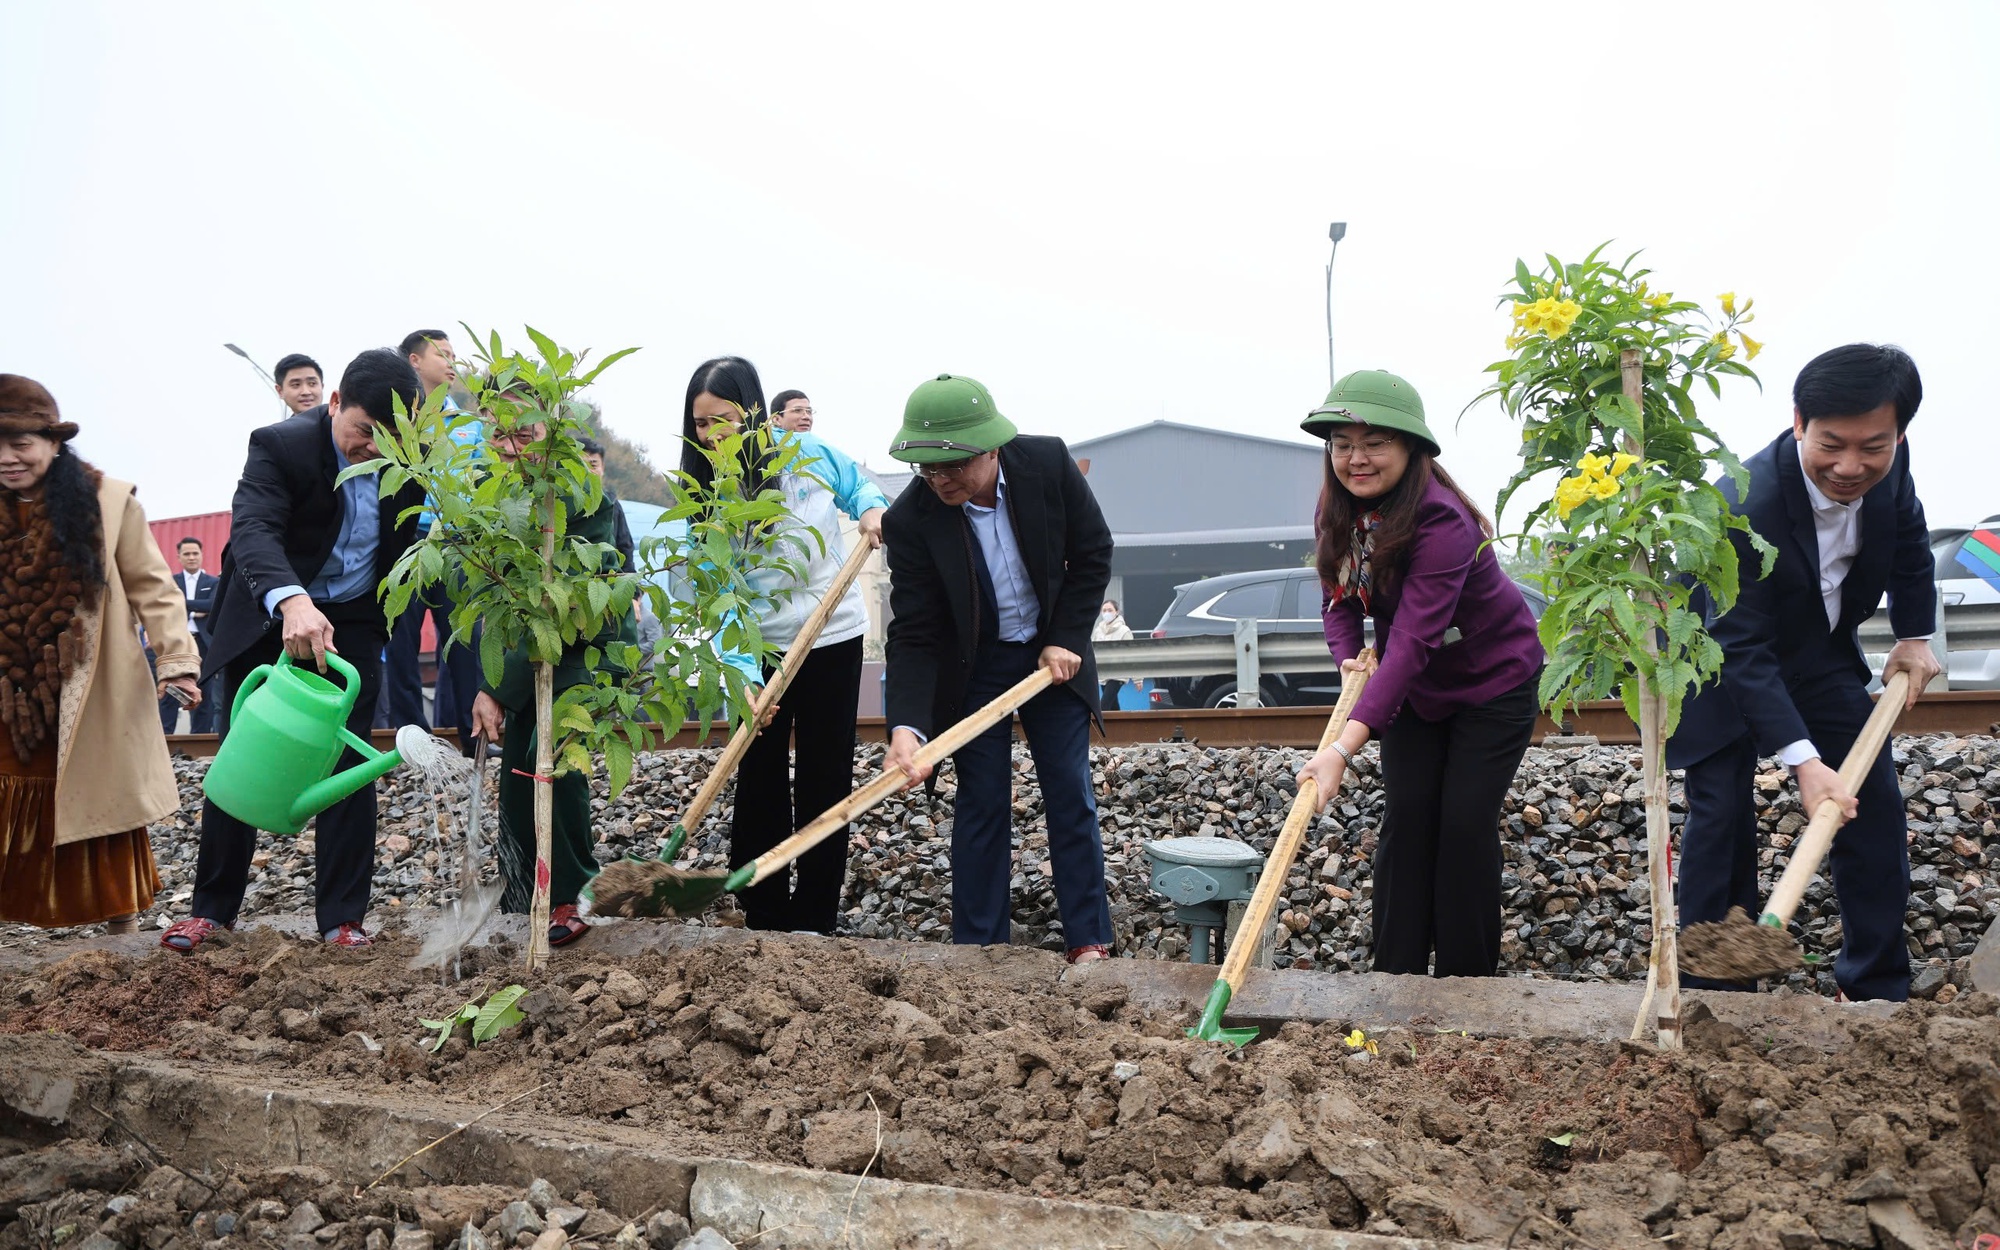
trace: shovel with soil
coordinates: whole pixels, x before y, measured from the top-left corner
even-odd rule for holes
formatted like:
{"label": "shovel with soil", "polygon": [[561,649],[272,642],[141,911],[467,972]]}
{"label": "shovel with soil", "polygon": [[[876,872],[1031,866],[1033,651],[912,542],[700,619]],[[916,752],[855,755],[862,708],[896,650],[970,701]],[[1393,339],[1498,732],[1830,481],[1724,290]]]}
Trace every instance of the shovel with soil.
{"label": "shovel with soil", "polygon": [[[1686,971],[1702,977],[1726,981],[1748,981],[1767,976],[1782,975],[1802,966],[1801,950],[1786,930],[1810,880],[1816,875],[1844,818],[1840,804],[1826,799],[1792,849],[1791,859],[1758,921],[1753,924],[1742,908],[1732,908],[1724,921],[1690,925],[1680,934],[1681,964]],[[1874,709],[1839,769],[1840,784],[1851,794],[1857,792],[1906,704],[1909,678],[1905,672],[1890,677]]]}
{"label": "shovel with soil", "polygon": [[[810,654],[822,630],[874,550],[867,541],[858,541],[810,616],[804,622],[778,668],[754,702],[750,716],[735,731],[699,790],[674,824],[655,861],[629,860],[655,871],[666,869],[660,880],[672,875],[701,877],[705,875],[672,868],[692,829],[698,828],[761,729],[764,721]],[[592,911],[607,914],[603,906],[593,901]],[[595,899],[595,891],[586,890],[586,897]]]}
{"label": "shovel with soil", "polygon": [[[661,861],[625,860],[607,866],[587,888],[594,914],[663,917],[696,915],[722,896],[759,883],[785,868],[825,838],[903,788],[908,776],[901,768],[890,768],[761,856],[730,873],[683,871]],[[933,767],[1053,684],[1053,672],[1044,666],[926,744],[916,755],[916,763]]]}
{"label": "shovel with soil", "polygon": [[[1257,886],[1239,924],[1222,969],[1211,990],[1198,1024],[1186,1031],[1190,1038],[1221,1041],[1240,1047],[1256,1039],[1259,1031],[1256,1027],[1222,1028],[1221,1019],[1232,997],[1239,992],[1261,938],[1269,926],[1278,901],[1285,890],[1291,864],[1296,857],[1306,828],[1319,811],[1317,783],[1309,778],[1301,784],[1285,822],[1264,865]],[[1357,658],[1362,662],[1362,671],[1343,681],[1340,696],[1321,738],[1318,749],[1324,750],[1338,739],[1376,666],[1373,649],[1364,648]]]}

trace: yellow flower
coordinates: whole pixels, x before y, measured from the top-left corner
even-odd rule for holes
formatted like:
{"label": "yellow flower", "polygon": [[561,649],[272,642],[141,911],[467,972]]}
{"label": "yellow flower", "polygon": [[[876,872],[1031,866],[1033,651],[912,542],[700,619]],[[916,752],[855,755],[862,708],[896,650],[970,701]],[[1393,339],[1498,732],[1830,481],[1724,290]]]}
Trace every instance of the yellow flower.
{"label": "yellow flower", "polygon": [[1629,453],[1620,452],[1613,457],[1609,468],[1610,477],[1617,478],[1640,461],[1638,457]]}
{"label": "yellow flower", "polygon": [[1620,486],[1614,478],[1604,477],[1591,482],[1588,488],[1592,496],[1599,499],[1609,498],[1619,492]]}
{"label": "yellow flower", "polygon": [[1753,360],[1762,351],[1763,344],[1747,335],[1739,332],[1739,336],[1743,345],[1746,350],[1747,358]]}
{"label": "yellow flower", "polygon": [[1362,1030],[1357,1028],[1350,1033],[1344,1040],[1350,1050],[1365,1050],[1372,1055],[1379,1055],[1379,1047],[1377,1042],[1367,1038]]}
{"label": "yellow flower", "polygon": [[1735,298],[1735,292],[1725,292],[1718,297],[1724,314],[1732,317],[1736,315]]}
{"label": "yellow flower", "polygon": [[1510,334],[1504,339],[1507,350],[1512,351],[1516,349],[1531,336],[1523,334]]}
{"label": "yellow flower", "polygon": [[1589,499],[1589,489],[1587,479],[1580,477],[1569,477],[1559,482],[1555,491],[1554,499],[1560,519],[1566,521],[1572,512]]}
{"label": "yellow flower", "polygon": [[1584,456],[1578,463],[1581,479],[1587,481],[1604,477],[1607,469],[1612,462],[1609,458],[1592,453]]}
{"label": "yellow flower", "polygon": [[1643,301],[1647,296],[1648,285],[1645,281],[1641,281],[1637,286],[1634,292],[1635,297]]}
{"label": "yellow flower", "polygon": [[1555,311],[1557,316],[1565,321],[1573,321],[1581,312],[1580,306],[1572,300],[1564,299],[1557,306]]}
{"label": "yellow flower", "polygon": [[1665,309],[1672,301],[1672,293],[1663,291],[1646,298],[1645,302],[1651,307],[1657,310]]}
{"label": "yellow flower", "polygon": [[1733,357],[1736,351],[1735,345],[1729,341],[1727,333],[1723,331],[1719,331],[1711,336],[1710,342],[1718,347],[1717,356],[1718,360],[1727,360]]}

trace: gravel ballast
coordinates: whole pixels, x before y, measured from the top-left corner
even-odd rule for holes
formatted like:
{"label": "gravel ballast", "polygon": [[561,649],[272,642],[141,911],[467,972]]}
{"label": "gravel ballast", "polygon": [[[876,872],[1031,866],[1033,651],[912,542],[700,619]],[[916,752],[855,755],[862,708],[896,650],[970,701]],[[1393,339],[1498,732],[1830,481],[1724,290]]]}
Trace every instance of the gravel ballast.
{"label": "gravel ballast", "polygon": [[[1601,980],[1644,979],[1651,923],[1638,752],[1629,747],[1530,748],[1503,812],[1503,973]],[[1113,914],[1121,955],[1185,960],[1187,941],[1166,900],[1149,889],[1145,843],[1164,837],[1208,835],[1238,839],[1266,852],[1292,800],[1302,750],[1163,744],[1092,751]],[[1913,883],[1908,920],[1916,997],[1949,999],[1968,986],[1967,959],[2000,908],[2000,744],[1992,738],[1904,737],[1894,747],[1908,818]],[[1384,805],[1371,752],[1363,756],[1338,801],[1309,832],[1305,852],[1292,871],[1280,917],[1286,935],[1273,954],[1276,966],[1337,971],[1369,968],[1370,861]],[[944,769],[934,797],[920,789],[891,799],[856,825],[842,930],[860,937],[948,941],[951,769]],[[405,772],[382,783],[374,920],[437,903],[452,893],[457,843],[445,855],[415,777]],[[600,858],[652,853],[715,759],[713,749],[643,755],[626,792],[610,803],[600,780],[594,807]],[[1014,869],[1015,943],[1061,949],[1039,792],[1024,746],[1016,746],[1014,806],[1019,842]],[[151,830],[165,889],[142,925],[161,926],[186,913],[195,864],[203,760],[175,759],[183,809]],[[297,838],[261,835],[244,917],[311,911],[311,831]],[[1783,770],[1767,760],[1757,778],[1763,894],[1783,870],[1807,818]],[[1795,987],[1830,994],[1840,925],[1830,880],[1822,875],[1809,887],[1797,917],[1807,954],[1821,961],[1790,978]],[[727,793],[692,842],[696,866],[723,865],[732,795]],[[863,746],[855,757],[857,786],[879,768],[882,748]],[[1681,789],[1673,786],[1671,820],[1677,828],[1685,815]],[[16,939],[35,932],[9,926]]]}

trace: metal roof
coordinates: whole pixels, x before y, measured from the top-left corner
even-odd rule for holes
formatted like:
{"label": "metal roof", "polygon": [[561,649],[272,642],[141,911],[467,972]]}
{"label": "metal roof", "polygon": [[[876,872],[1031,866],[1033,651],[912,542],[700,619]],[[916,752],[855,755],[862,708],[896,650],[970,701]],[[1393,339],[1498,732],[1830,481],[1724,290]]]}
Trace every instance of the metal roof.
{"label": "metal roof", "polygon": [[[1120,546],[1172,545],[1252,541],[1290,541],[1312,538],[1312,514],[1322,481],[1323,445],[1165,421],[1154,422],[1068,445],[1074,458],[1088,462],[1087,479]],[[863,465],[863,471],[893,501],[915,478],[901,468],[881,471]]]}
{"label": "metal roof", "polygon": [[1254,534],[1253,541],[1311,536],[1312,514],[1322,482],[1323,446],[1165,421],[1155,422],[1069,445],[1074,457],[1089,461],[1088,481],[1113,531],[1126,543],[1140,544],[1143,535],[1168,535],[1190,542],[1240,541],[1217,533],[1282,530],[1285,534]]}

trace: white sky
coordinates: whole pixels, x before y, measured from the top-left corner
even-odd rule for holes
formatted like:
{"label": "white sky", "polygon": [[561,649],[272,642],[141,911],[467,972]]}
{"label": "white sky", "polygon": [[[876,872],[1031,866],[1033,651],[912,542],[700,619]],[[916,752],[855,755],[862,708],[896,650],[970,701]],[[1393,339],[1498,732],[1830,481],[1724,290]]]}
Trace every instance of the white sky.
{"label": "white sky", "polygon": [[1350,222],[1335,273],[1339,367],[1388,367],[1417,383],[1454,473],[1484,501],[1505,481],[1519,437],[1490,405],[1454,424],[1505,332],[1493,302],[1517,255],[1579,255],[1606,238],[1646,250],[1667,288],[1706,299],[1728,288],[1756,298],[1765,396],[1744,382],[1704,410],[1739,453],[1760,447],[1788,421],[1791,378],[1818,350],[1856,339],[1898,341],[1917,357],[1928,393],[1912,439],[1917,478],[1934,524],[2000,514],[1991,408],[2000,109],[1996,6],[1985,4],[993,5],[984,21],[962,6],[116,2],[3,0],[0,20],[0,369],[39,378],[83,429],[79,450],[109,472],[136,480],[154,517],[227,508],[248,430],[280,414],[275,399],[221,343],[239,342],[264,364],[303,349],[336,376],[353,353],[426,325],[494,327],[524,347],[523,321],[574,347],[643,346],[597,388],[611,426],[671,462],[686,378],[703,357],[736,352],[758,363],[768,390],[806,389],[832,442],[880,467],[909,389],[942,370],[977,376],[1023,429],[1079,439],[1161,417],[1287,438],[1327,389],[1322,282],[1329,220]]}

